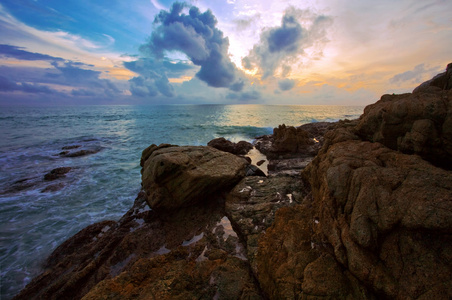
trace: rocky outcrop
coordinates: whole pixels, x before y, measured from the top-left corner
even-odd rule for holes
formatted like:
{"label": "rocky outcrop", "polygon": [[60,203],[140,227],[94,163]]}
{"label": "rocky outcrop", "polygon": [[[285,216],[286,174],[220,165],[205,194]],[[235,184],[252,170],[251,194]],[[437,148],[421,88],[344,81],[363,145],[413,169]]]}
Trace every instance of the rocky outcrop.
{"label": "rocky outcrop", "polygon": [[249,164],[246,160],[229,153],[224,152],[210,147],[196,146],[188,146],[180,147],[164,145],[160,147],[152,145],[143,152],[142,167],[142,185],[147,197],[147,201],[150,207],[155,210],[169,210],[189,206],[204,200],[209,196],[215,193],[231,187],[246,175],[245,167]]}
{"label": "rocky outcrop", "polygon": [[265,154],[268,160],[268,172],[270,175],[281,174],[295,176],[311,162],[323,144],[323,134],[334,127],[334,123],[324,122],[319,122],[304,125],[297,127],[282,125],[274,129],[274,134],[258,137],[255,141],[255,146],[261,153]]}
{"label": "rocky outcrop", "polygon": [[362,139],[381,143],[394,150],[409,154],[416,154],[442,168],[452,169],[452,81],[452,64],[449,64],[447,72],[438,75],[433,79],[422,84],[411,93],[399,95],[385,95],[377,102],[367,107],[357,126],[357,133]]}
{"label": "rocky outcrop", "polygon": [[319,222],[312,228],[324,244],[331,245],[335,260],[360,281],[361,285],[371,287],[375,294],[391,298],[404,298],[415,299],[421,296],[446,294],[452,291],[444,286],[444,282],[450,282],[452,267],[447,253],[452,253],[452,212],[450,208],[452,204],[452,174],[448,171],[437,168],[416,156],[406,155],[392,150],[381,144],[357,140],[347,140],[330,146],[324,149],[304,172],[304,177],[312,183],[314,216]]}
{"label": "rocky outcrop", "polygon": [[241,141],[237,143],[236,143],[229,141],[222,137],[211,140],[207,145],[209,146],[217,149],[223,151],[238,155],[246,155],[254,146],[250,143],[245,141]]}
{"label": "rocky outcrop", "polygon": [[[317,156],[302,173],[305,182],[309,182],[312,189],[312,199],[306,197],[300,206],[282,208],[277,211],[274,223],[260,240],[257,258],[257,275],[262,290],[272,299],[449,299],[452,295],[452,265],[451,261],[452,245],[452,172],[431,164],[419,156],[402,153],[397,145],[416,123],[422,128],[426,117],[442,126],[441,134],[443,142],[451,139],[451,135],[444,127],[448,113],[447,109],[431,109],[440,105],[444,108],[450,107],[449,91],[439,91],[435,88],[428,93],[385,96],[377,103],[366,108],[362,117],[356,121],[339,122],[334,129],[326,134],[323,147]],[[402,112],[411,116],[390,122],[394,116],[403,116]]]}
{"label": "rocky outcrop", "polygon": [[235,228],[246,244],[247,256],[250,262],[252,268],[256,271],[255,260],[257,254],[258,244],[261,237],[269,227],[273,224],[276,211],[283,207],[295,206],[306,196],[306,189],[296,177],[286,176],[272,176],[270,177],[246,177],[233,188],[227,195],[225,205],[225,211]]}
{"label": "rocky outcrop", "polygon": [[324,133],[332,128],[333,124],[328,122],[320,122],[316,123],[307,124],[297,127],[281,125],[273,130],[273,134],[256,138],[255,146],[258,150],[266,155],[270,159],[299,157],[302,156],[315,156],[322,145]]}

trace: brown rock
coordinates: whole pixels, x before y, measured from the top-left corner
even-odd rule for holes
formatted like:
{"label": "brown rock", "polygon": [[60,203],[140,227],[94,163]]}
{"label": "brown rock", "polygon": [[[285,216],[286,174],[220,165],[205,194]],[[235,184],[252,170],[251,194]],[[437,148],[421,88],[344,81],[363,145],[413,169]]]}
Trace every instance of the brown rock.
{"label": "brown rock", "polygon": [[272,152],[279,153],[287,153],[285,152],[294,153],[301,152],[309,146],[314,145],[315,141],[310,137],[308,132],[299,127],[291,127],[293,126],[286,127],[284,123],[277,128],[274,128],[273,135],[274,140]]}
{"label": "brown rock", "polygon": [[[451,206],[452,173],[435,167],[416,156],[402,154],[377,143],[350,140],[326,146],[312,163],[302,172],[306,179],[310,180],[313,190],[315,214],[320,223],[315,228],[316,235],[323,236],[323,242],[331,244],[336,260],[364,285],[369,286],[376,293],[392,298],[416,298],[434,288],[446,294],[452,293],[452,289],[443,287],[443,282],[449,281],[452,273],[452,264],[448,263],[447,253],[452,250],[452,211],[446,207]],[[401,250],[401,240],[407,241]],[[417,258],[424,257],[421,264]],[[439,250],[439,244],[443,245],[443,250]]]}
{"label": "brown rock", "polygon": [[[376,103],[366,107],[357,127],[357,134],[362,138],[374,142],[379,142],[392,149],[409,154],[416,154],[442,168],[452,169],[452,90],[441,90],[439,86],[449,87],[445,80],[452,80],[452,68],[449,67],[447,73],[441,74],[417,88],[413,94],[391,95],[385,95]],[[426,86],[434,86],[434,89],[427,89]]]}
{"label": "brown rock", "polygon": [[222,137],[211,140],[207,145],[209,146],[225,152],[227,152],[238,155],[244,155],[248,153],[254,146],[250,143],[245,141],[241,141],[237,143],[236,143],[229,141]]}
{"label": "brown rock", "polygon": [[304,194],[303,188],[299,183],[296,177],[284,176],[275,176],[273,177],[246,177],[240,182],[228,193],[225,205],[226,213],[230,219],[232,224],[242,238],[246,243],[247,255],[253,269],[255,269],[255,257],[257,252],[258,242],[260,238],[268,227],[271,226],[274,220],[276,211],[282,207],[293,206],[300,201]]}
{"label": "brown rock", "polygon": [[210,147],[196,146],[172,147],[165,146],[163,147],[154,147],[150,153],[146,153],[148,156],[143,165],[142,176],[142,185],[147,195],[147,201],[152,209],[157,210],[170,210],[188,206],[206,199],[210,195],[214,193],[219,192],[232,186],[245,176],[246,168],[248,162],[242,158],[236,156]]}

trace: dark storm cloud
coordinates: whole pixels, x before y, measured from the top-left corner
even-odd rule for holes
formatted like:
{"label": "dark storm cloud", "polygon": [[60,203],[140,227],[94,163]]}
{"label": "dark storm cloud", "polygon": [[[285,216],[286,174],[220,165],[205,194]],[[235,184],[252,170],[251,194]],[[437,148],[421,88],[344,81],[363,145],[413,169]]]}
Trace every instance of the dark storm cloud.
{"label": "dark storm cloud", "polygon": [[8,92],[21,91],[27,93],[38,93],[51,94],[56,93],[56,91],[46,86],[32,83],[32,84],[24,82],[18,83],[4,76],[0,76],[0,92]]}
{"label": "dark storm cloud", "polygon": [[304,54],[304,49],[314,46],[321,47],[327,42],[326,37],[326,29],[332,24],[332,20],[329,16],[318,15],[307,10],[300,10],[290,6],[285,12],[282,19],[281,26],[265,29],[261,34],[259,43],[253,47],[248,56],[242,59],[242,64],[244,68],[251,70],[257,68],[261,76],[265,78],[273,75],[277,69],[281,67],[283,77],[290,73],[290,67],[287,66],[292,64],[298,56]]}
{"label": "dark storm cloud", "polygon": [[[183,3],[175,2],[169,11],[162,10],[156,17],[154,21],[155,28],[148,42],[140,48],[142,52],[146,53],[158,59],[162,59],[166,52],[177,51],[184,53],[191,61],[195,65],[200,67],[199,71],[196,73],[196,77],[213,87],[229,87],[237,81],[237,70],[235,66],[230,60],[228,53],[229,42],[220,30],[216,28],[217,20],[210,10],[203,13],[196,7]],[[184,9],[189,9],[188,14],[183,13]]]}
{"label": "dark storm cloud", "polygon": [[287,91],[292,89],[295,85],[295,80],[287,79],[282,79],[284,80],[279,80],[278,85],[280,90],[283,91]]}
{"label": "dark storm cloud", "polygon": [[245,83],[243,80],[240,80],[230,85],[229,89],[236,92],[239,92],[243,90]]}
{"label": "dark storm cloud", "polygon": [[5,57],[13,58],[21,60],[36,61],[36,60],[51,61],[64,61],[64,59],[57,57],[50,56],[45,54],[29,52],[21,49],[26,49],[22,47],[12,46],[13,45],[0,44],[0,56]]}

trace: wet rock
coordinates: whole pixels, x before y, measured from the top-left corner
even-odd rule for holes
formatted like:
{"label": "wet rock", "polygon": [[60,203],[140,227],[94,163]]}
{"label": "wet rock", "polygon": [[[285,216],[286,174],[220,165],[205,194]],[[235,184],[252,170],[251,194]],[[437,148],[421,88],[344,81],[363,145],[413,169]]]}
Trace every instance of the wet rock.
{"label": "wet rock", "polygon": [[155,210],[169,210],[189,206],[193,204],[204,200],[208,196],[229,188],[239,181],[245,176],[246,168],[248,162],[244,159],[229,153],[224,152],[211,147],[197,146],[169,147],[166,146],[162,147],[154,147],[152,151],[145,152],[148,157],[143,163],[142,178],[142,185],[147,195],[147,200],[151,208]]}
{"label": "wet rock", "polygon": [[252,165],[248,165],[246,168],[246,172],[245,176],[263,176],[265,177],[266,175],[261,169],[256,166]]}
{"label": "wet rock", "polygon": [[209,146],[217,149],[223,151],[238,155],[244,155],[248,153],[254,146],[250,143],[245,141],[241,141],[237,143],[236,143],[229,141],[222,137],[211,140],[207,145]]}
{"label": "wet rock", "polygon": [[48,173],[44,175],[44,180],[51,181],[60,178],[66,177],[66,174],[73,168],[69,167],[60,167],[52,170]]}
{"label": "wet rock", "polygon": [[65,186],[65,184],[63,183],[55,183],[57,184],[53,184],[46,186],[43,190],[42,188],[41,193],[54,192],[58,191],[64,188]]}
{"label": "wet rock", "polygon": [[224,214],[221,197],[203,204],[168,213],[156,213],[147,207],[145,193],[140,193],[131,209],[118,221],[104,221],[87,227],[58,247],[48,259],[43,273],[32,281],[15,299],[125,299],[147,299],[155,297],[159,299],[210,299],[214,298],[227,299],[261,299],[259,288],[253,279],[243,252],[243,248]]}
{"label": "wet rock", "polygon": [[64,150],[69,150],[76,149],[82,147],[81,145],[67,145],[69,146],[65,146],[60,149]]}
{"label": "wet rock", "polygon": [[9,186],[5,189],[0,191],[0,194],[6,194],[19,192],[33,187],[37,185],[39,183],[39,179],[35,177],[31,178],[25,178],[18,180],[14,182]]}
{"label": "wet rock", "polygon": [[60,155],[60,156],[67,157],[79,157],[88,155],[97,153],[101,150],[99,149],[83,149],[74,152],[66,151],[61,152]]}

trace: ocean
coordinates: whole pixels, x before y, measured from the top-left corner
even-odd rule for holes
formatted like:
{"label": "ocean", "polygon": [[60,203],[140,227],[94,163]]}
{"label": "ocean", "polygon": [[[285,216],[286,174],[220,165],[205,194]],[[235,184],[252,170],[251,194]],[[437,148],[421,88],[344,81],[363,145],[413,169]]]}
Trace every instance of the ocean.
{"label": "ocean", "polygon": [[[214,138],[221,137],[237,142],[241,140],[252,141],[255,137],[272,133],[273,128],[281,124],[297,126],[312,122],[357,118],[363,113],[363,107],[338,106],[283,106],[261,105],[169,105],[165,106],[77,106],[55,107],[0,107],[0,241],[1,299],[10,299],[34,277],[39,274],[44,260],[58,245],[88,225],[104,220],[118,220],[131,206],[140,189],[140,159],[142,150],[152,144],[167,143],[181,145],[205,145]],[[71,167],[70,171],[63,177],[50,181],[44,179],[45,174],[58,167]],[[64,151],[72,153],[80,150],[92,151],[88,155],[72,157],[64,155]]]}

